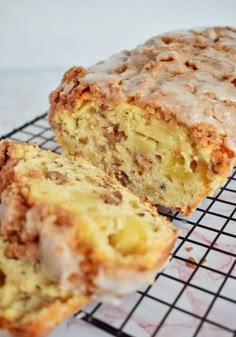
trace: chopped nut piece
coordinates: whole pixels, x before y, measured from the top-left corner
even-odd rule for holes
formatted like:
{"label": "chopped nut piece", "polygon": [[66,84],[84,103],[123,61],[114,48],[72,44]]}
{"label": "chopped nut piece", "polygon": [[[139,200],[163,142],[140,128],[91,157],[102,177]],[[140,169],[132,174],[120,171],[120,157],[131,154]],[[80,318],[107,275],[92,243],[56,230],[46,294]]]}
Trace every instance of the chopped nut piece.
{"label": "chopped nut piece", "polygon": [[45,176],[51,180],[53,180],[58,184],[60,185],[66,183],[67,181],[67,177],[59,172],[55,171],[50,171],[46,172]]}
{"label": "chopped nut piece", "polygon": [[145,216],[145,214],[143,213],[139,213],[137,214],[141,217]]}
{"label": "chopped nut piece", "polygon": [[2,270],[0,268],[0,287],[4,286],[5,282],[6,276]]}
{"label": "chopped nut piece", "polygon": [[120,142],[124,139],[127,138],[125,133],[124,131],[120,129],[120,124],[116,124],[106,127],[103,128],[103,134],[107,139],[108,137],[109,142],[113,145],[114,145],[119,142]]}
{"label": "chopped nut piece", "polygon": [[32,242],[29,242],[25,244],[22,244],[14,242],[12,243],[8,243],[10,244],[6,247],[5,254],[6,257],[12,259],[20,259],[25,261],[29,261],[36,260],[39,258],[39,253],[37,244]]}
{"label": "chopped nut piece", "polygon": [[118,180],[119,180],[122,185],[126,187],[130,182],[128,175],[123,171],[119,171],[121,172],[117,172],[115,175]]}
{"label": "chopped nut piece", "polygon": [[79,142],[83,144],[87,144],[88,142],[88,137],[83,137],[85,138],[81,138],[80,137]]}
{"label": "chopped nut piece", "polygon": [[165,190],[166,188],[165,184],[163,183],[160,184],[160,189]]}
{"label": "chopped nut piece", "polygon": [[236,78],[234,78],[231,82],[236,88]]}
{"label": "chopped nut piece", "polygon": [[104,200],[105,203],[108,204],[119,205],[121,203],[122,199],[122,195],[120,191],[115,191],[110,194],[105,195]]}

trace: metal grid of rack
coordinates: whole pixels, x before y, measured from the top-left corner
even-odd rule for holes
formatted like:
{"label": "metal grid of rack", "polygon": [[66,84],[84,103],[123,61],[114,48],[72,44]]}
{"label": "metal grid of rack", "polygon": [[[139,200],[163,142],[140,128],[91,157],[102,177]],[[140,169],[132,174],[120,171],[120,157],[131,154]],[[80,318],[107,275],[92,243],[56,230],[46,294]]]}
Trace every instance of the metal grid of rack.
{"label": "metal grid of rack", "polygon": [[[236,170],[228,179],[224,187],[219,190],[211,197],[206,198],[193,214],[187,218],[178,213],[163,209],[158,210],[169,218],[182,231],[172,253],[171,261],[165,270],[156,276],[155,284],[148,286],[126,297],[119,307],[113,307],[107,304],[92,303],[79,312],[77,318],[103,331],[105,336],[133,337],[166,337],[176,335],[183,337],[218,337],[236,337],[236,204]],[[59,152],[59,148],[54,139],[54,135],[47,122],[47,115],[43,114],[9,133],[3,137],[15,141],[34,141],[44,148]]]}

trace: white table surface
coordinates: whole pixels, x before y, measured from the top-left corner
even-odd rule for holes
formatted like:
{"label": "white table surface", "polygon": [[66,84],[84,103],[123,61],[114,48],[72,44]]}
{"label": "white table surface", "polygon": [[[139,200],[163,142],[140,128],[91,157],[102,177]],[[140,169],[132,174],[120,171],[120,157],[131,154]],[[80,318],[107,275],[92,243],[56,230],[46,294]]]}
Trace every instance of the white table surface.
{"label": "white table surface", "polygon": [[48,93],[57,86],[64,71],[73,65],[90,65],[110,55],[123,49],[131,48],[154,35],[167,31],[199,26],[220,25],[236,25],[236,0],[200,0],[196,1],[176,0],[169,1],[151,0],[142,1],[136,0],[121,0],[117,1],[109,0],[70,0],[66,1],[58,0],[43,0],[39,1],[25,0],[0,0],[0,135],[4,134],[17,126],[46,111],[48,107]]}

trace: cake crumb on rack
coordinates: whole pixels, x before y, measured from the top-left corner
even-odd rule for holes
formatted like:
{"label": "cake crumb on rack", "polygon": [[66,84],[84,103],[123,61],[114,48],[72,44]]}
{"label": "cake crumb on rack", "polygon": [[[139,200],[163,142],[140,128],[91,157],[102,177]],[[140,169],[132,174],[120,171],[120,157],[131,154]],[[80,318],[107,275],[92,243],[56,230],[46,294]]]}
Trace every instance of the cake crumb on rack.
{"label": "cake crumb on rack", "polygon": [[191,247],[187,247],[184,249],[188,252],[191,252],[193,249],[193,247],[189,246]]}
{"label": "cake crumb on rack", "polygon": [[188,268],[195,269],[197,267],[195,258],[191,256],[187,258],[186,264]]}

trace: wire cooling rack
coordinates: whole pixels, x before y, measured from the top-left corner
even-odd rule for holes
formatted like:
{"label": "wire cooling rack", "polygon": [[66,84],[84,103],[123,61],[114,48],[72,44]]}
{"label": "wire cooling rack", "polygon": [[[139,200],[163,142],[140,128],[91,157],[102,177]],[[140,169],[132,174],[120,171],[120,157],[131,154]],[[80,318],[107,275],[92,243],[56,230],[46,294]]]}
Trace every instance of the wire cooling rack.
{"label": "wire cooling rack", "polygon": [[[56,337],[106,337],[110,336],[125,337],[167,337],[171,336],[192,337],[236,337],[236,331],[236,195],[236,170],[227,181],[224,187],[217,191],[213,197],[206,198],[193,214],[189,218],[184,217],[179,213],[161,209],[159,211],[169,217],[181,231],[181,233],[172,253],[171,261],[164,271],[156,276],[155,284],[148,286],[126,297],[118,308],[107,304],[92,303],[87,306],[75,316],[63,323],[52,335]],[[47,122],[47,115],[45,114],[14,130],[3,137],[15,141],[34,141],[44,148],[59,152],[59,146],[55,143],[53,134]]]}

